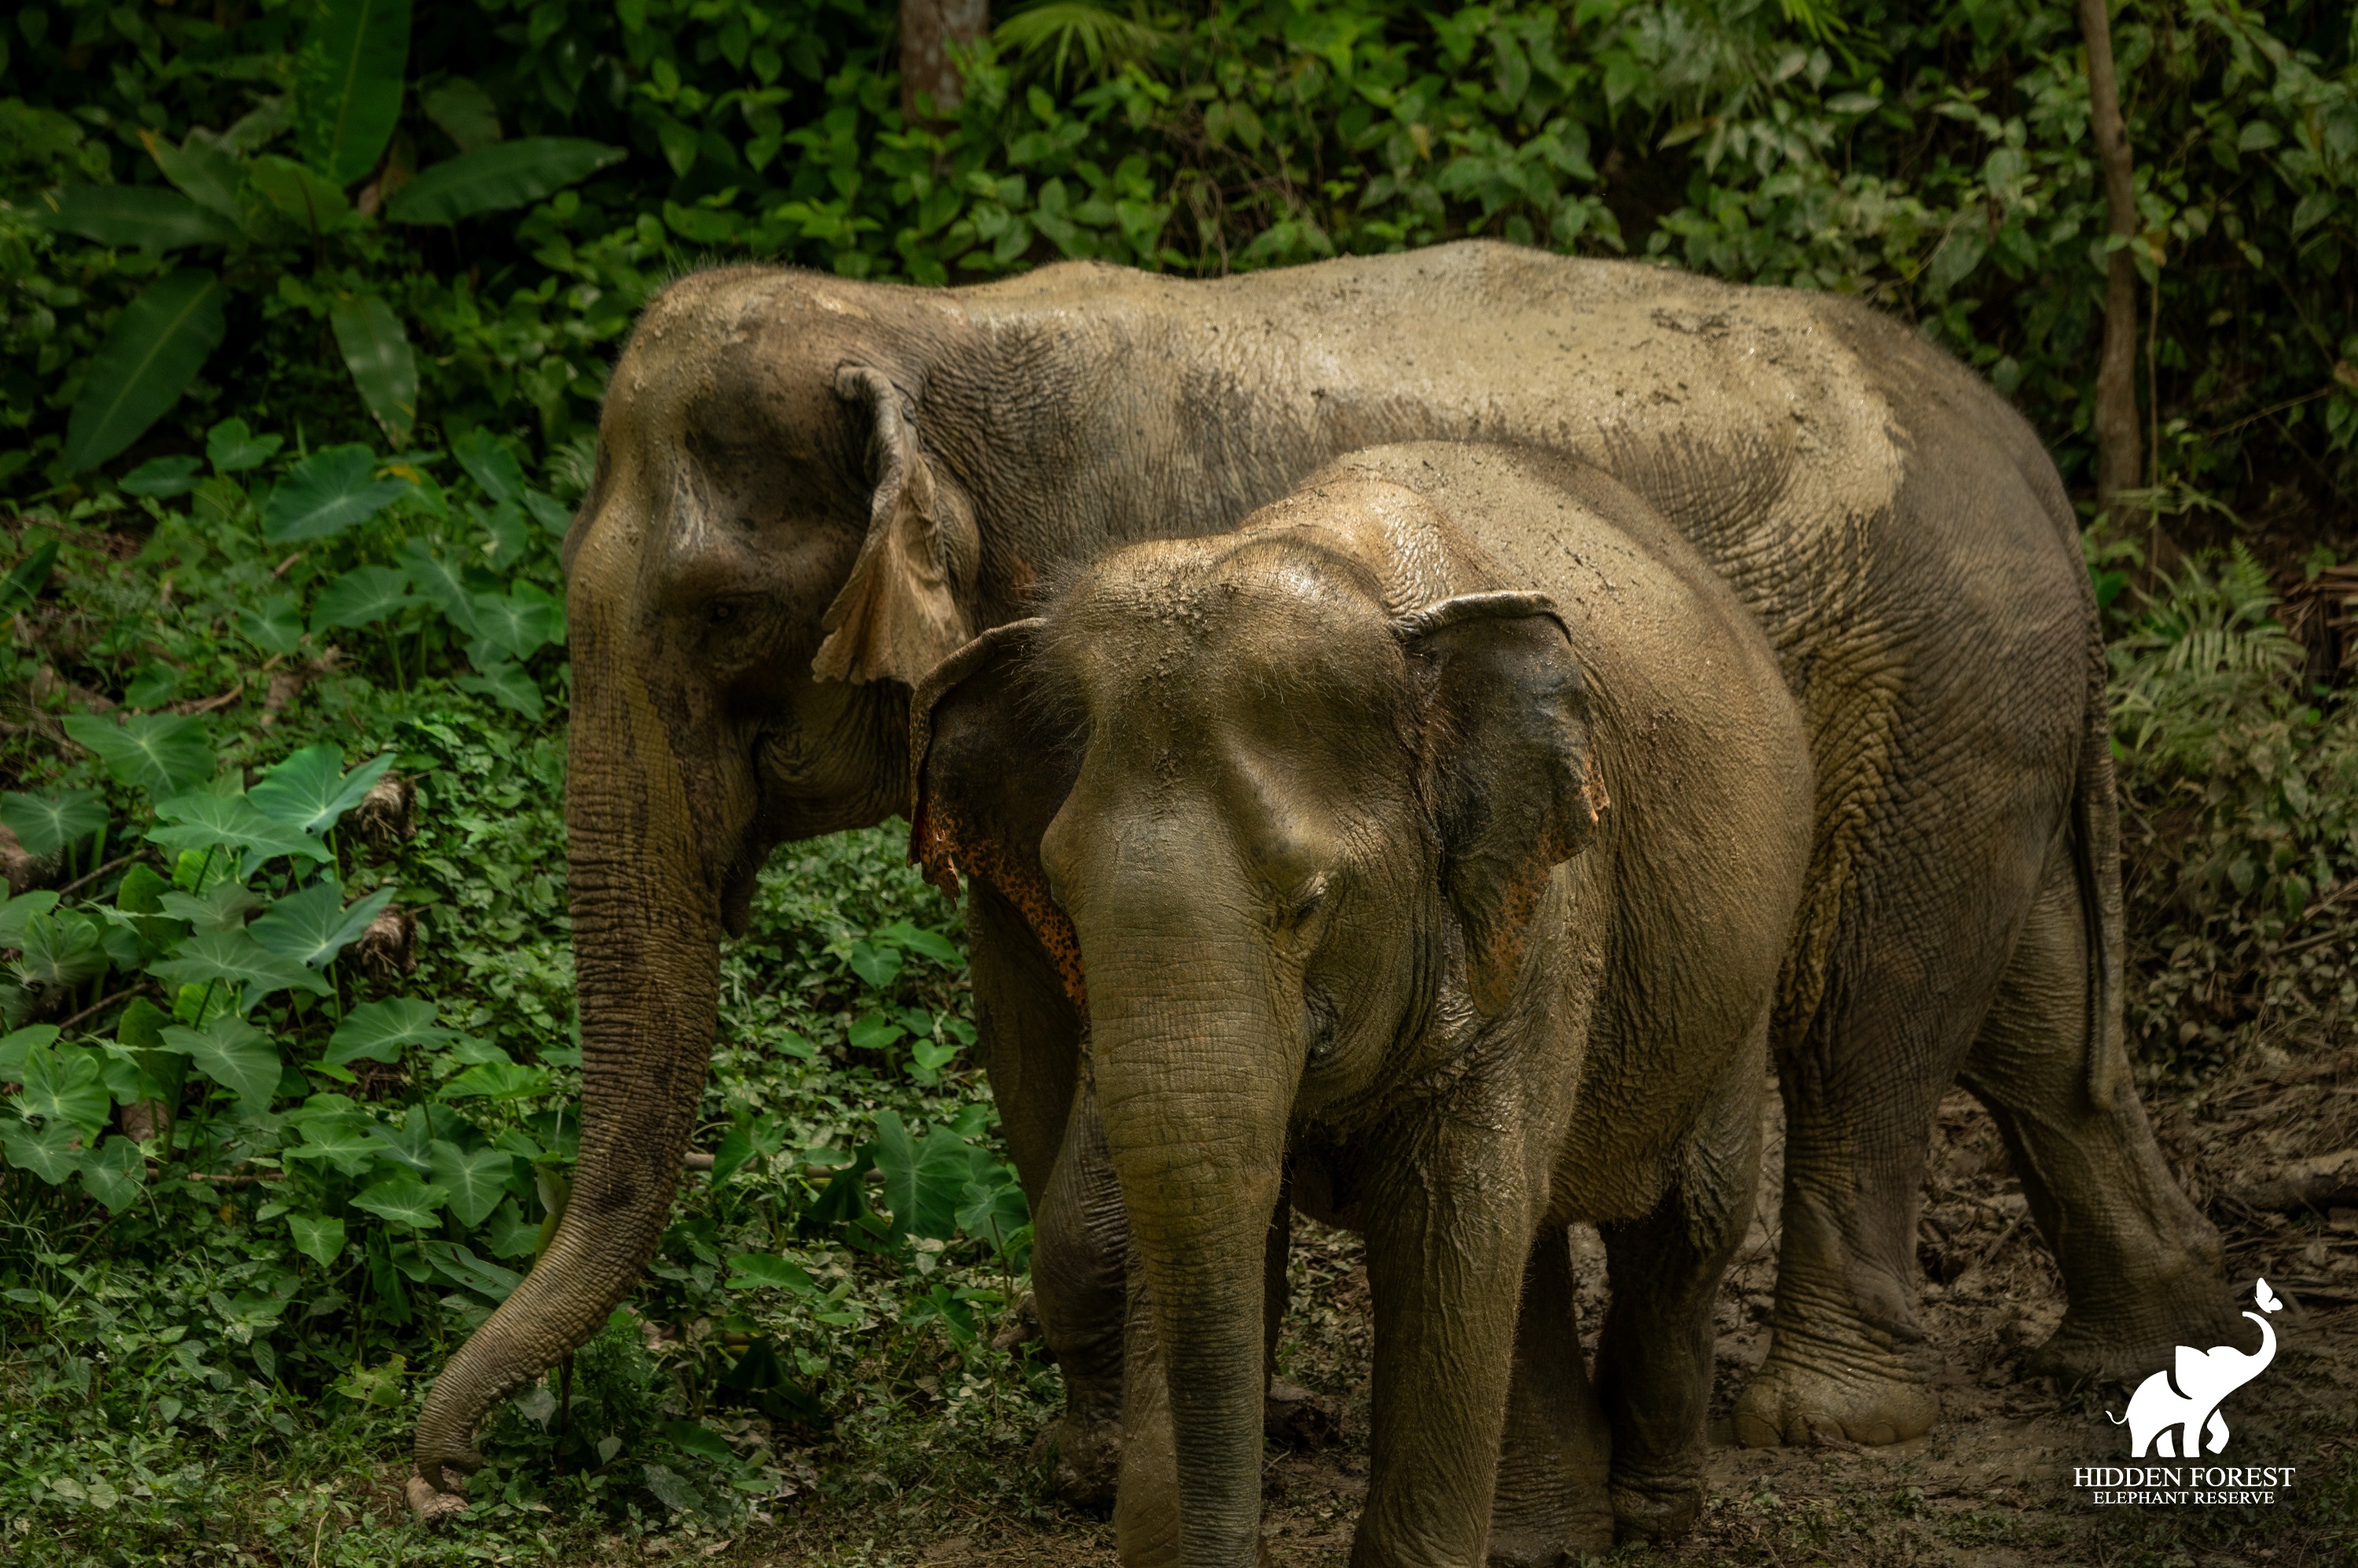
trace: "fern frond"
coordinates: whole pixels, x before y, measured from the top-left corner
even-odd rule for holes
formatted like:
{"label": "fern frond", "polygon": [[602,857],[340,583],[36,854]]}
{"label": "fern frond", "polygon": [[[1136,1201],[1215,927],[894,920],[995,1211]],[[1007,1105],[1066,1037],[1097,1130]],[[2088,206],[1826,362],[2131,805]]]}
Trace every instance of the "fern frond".
{"label": "fern frond", "polygon": [[1091,72],[1102,76],[1144,59],[1174,40],[1174,35],[1152,26],[1138,13],[1121,15],[1084,0],[1044,0],[1007,17],[993,32],[996,42],[1017,50],[1033,63],[1053,51],[1052,71],[1060,84],[1068,60],[1076,54]]}

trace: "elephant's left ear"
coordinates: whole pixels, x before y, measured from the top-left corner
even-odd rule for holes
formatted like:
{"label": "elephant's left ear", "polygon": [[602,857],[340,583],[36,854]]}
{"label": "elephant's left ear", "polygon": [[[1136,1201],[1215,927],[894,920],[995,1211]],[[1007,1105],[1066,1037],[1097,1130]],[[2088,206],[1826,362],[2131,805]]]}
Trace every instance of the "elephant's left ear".
{"label": "elephant's left ear", "polygon": [[873,486],[870,526],[849,578],[826,611],[821,624],[827,634],[812,662],[817,677],[860,682],[888,677],[914,687],[935,666],[967,643],[972,632],[959,596],[971,589],[979,559],[979,535],[969,499],[926,452],[912,406],[882,371],[848,364],[838,373],[837,395],[869,419],[868,477]]}
{"label": "elephant's left ear", "polygon": [[1521,973],[1531,928],[1554,867],[1584,849],[1608,799],[1590,757],[1588,702],[1581,670],[1552,601],[1534,593],[1496,592],[1457,597],[1404,617],[1395,627],[1419,681],[1426,784],[1443,845],[1444,892],[1465,933],[1473,1000],[1486,1017],[1505,1007]]}
{"label": "elephant's left ear", "polygon": [[1051,893],[1038,855],[1043,836],[1071,790],[1078,768],[1072,748],[1027,697],[1028,659],[1042,621],[1033,620],[991,629],[967,644],[919,682],[911,706],[911,860],[922,867],[927,880],[955,897],[962,873],[1018,911],[1054,963],[1068,996],[1086,1018],[1086,989],[1076,932]]}

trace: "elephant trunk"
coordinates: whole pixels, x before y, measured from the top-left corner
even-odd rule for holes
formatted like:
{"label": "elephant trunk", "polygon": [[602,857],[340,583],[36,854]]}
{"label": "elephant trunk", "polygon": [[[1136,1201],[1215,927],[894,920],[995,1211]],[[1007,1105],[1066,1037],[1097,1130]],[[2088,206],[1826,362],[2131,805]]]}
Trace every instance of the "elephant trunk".
{"label": "elephant trunk", "polygon": [[[644,680],[610,664],[593,679],[579,679],[571,725],[568,801],[568,870],[582,1051],[579,1158],[570,1197],[548,1249],[518,1287],[449,1361],[432,1387],[415,1435],[418,1476],[438,1495],[454,1491],[444,1467],[473,1468],[472,1432],[492,1406],[595,1334],[641,1276],[667,1222],[707,1070],[717,1013],[719,924],[717,885],[687,805],[679,765]],[[577,671],[586,663],[577,629]]]}
{"label": "elephant trunk", "polygon": [[1258,1557],[1262,1436],[1265,1240],[1282,1185],[1286,1129],[1300,1073],[1301,1043],[1272,1002],[1266,951],[1246,940],[1193,941],[1176,923],[1151,919],[1130,934],[1081,932],[1090,983],[1096,1094],[1147,1282],[1166,1379],[1177,1483],[1179,1560],[1190,1568],[1251,1568]]}

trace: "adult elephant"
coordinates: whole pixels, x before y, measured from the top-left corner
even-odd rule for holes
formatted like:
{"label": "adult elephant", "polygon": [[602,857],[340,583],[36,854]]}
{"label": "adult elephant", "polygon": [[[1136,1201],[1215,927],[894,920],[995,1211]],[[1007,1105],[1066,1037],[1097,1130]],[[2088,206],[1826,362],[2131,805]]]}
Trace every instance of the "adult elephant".
{"label": "adult elephant", "polygon": [[[567,544],[574,686],[567,822],[585,1084],[573,1201],[542,1263],[444,1368],[419,1422],[413,1506],[449,1510],[481,1414],[592,1332],[633,1284],[664,1228],[708,1066],[721,934],[741,926],[763,860],[781,842],[878,821],[904,806],[909,688],[975,631],[1032,613],[1044,581],[1131,539],[1226,528],[1338,453],[1380,441],[1470,438],[1556,449],[1605,468],[1671,519],[1756,612],[1802,707],[1819,783],[1810,889],[1774,1026],[1789,1126],[1774,1346],[1736,1411],[1747,1441],[1896,1441],[1925,1429],[1936,1409],[1916,1366],[1914,1201],[1935,1102],[1960,1071],[1999,1119],[2068,1286],[2071,1310],[2037,1364],[2058,1374],[2129,1376],[2220,1326],[2217,1238],[2171,1182],[2130,1085],[2119,1023],[2120,909],[2101,648],[2070,505],[2035,434],[1984,384],[1909,330],[1854,302],[1476,243],[1203,283],[1070,264],[978,288],[930,290],[748,267],[688,276],[647,308],[608,389],[596,477]],[[1039,1221],[1034,1293],[1069,1386],[1063,1443],[1100,1470],[1120,1386],[1121,1215],[1092,1128],[1067,1139],[1079,1031],[1075,957],[1042,950],[1024,906],[1046,896],[1022,850],[1044,823],[1003,823],[1008,864],[969,912],[978,1007],[1008,1140]]]}

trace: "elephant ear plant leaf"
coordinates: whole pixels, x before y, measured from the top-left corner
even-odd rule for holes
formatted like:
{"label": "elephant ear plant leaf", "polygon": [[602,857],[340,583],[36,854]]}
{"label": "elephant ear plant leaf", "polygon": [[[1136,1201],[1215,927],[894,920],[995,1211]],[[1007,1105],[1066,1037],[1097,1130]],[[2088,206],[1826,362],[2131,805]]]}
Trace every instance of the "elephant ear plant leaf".
{"label": "elephant ear plant leaf", "polygon": [[363,1003],[349,1011],[330,1038],[323,1060],[330,1065],[344,1065],[361,1058],[391,1063],[398,1062],[404,1050],[410,1046],[433,1047],[455,1038],[455,1032],[436,1025],[437,1009],[433,1003],[415,999],[397,999]]}
{"label": "elephant ear plant leaf", "polygon": [[175,1025],[161,1032],[165,1048],[189,1055],[191,1066],[208,1079],[230,1090],[238,1102],[259,1108],[266,1107],[283,1076],[280,1052],[265,1034],[233,1014],[224,1013],[199,1029]]}
{"label": "elephant ear plant leaf", "polygon": [[27,850],[38,856],[50,856],[85,841],[108,825],[108,815],[101,796],[95,791],[64,791],[37,796],[13,792],[0,797],[0,825],[5,825]]}
{"label": "elephant ear plant leaf", "polygon": [[271,544],[288,544],[331,537],[373,517],[411,491],[407,480],[373,477],[376,457],[369,447],[356,443],[325,449],[300,461],[271,493],[263,514],[263,535]]}
{"label": "elephant ear plant leaf", "polygon": [[191,716],[133,715],[119,723],[95,715],[76,714],[61,719],[68,738],[97,755],[117,782],[156,795],[170,795],[209,775],[216,761],[203,720]]}
{"label": "elephant ear plant leaf", "polygon": [[237,988],[243,1000],[239,1011],[249,1010],[265,998],[280,990],[298,989],[323,995],[332,992],[332,984],[300,962],[270,951],[244,929],[195,935],[180,945],[172,957],[150,966],[152,975],[182,986],[226,985]]}
{"label": "elephant ear plant leaf", "polygon": [[384,753],[357,764],[349,773],[341,771],[341,751],[332,743],[321,743],[293,753],[254,784],[246,797],[261,813],[308,835],[325,835],[350,811],[357,806],[393,764],[392,753]]}
{"label": "elephant ear plant leaf", "polygon": [[357,940],[392,901],[395,889],[384,887],[346,907],[341,885],[332,875],[324,877],[276,901],[247,927],[254,939],[269,951],[315,969],[324,969],[344,947]]}

